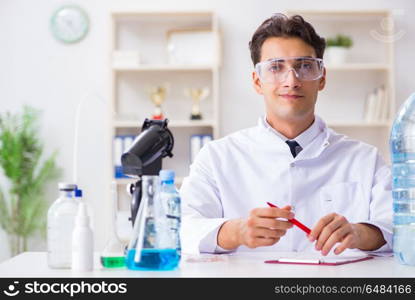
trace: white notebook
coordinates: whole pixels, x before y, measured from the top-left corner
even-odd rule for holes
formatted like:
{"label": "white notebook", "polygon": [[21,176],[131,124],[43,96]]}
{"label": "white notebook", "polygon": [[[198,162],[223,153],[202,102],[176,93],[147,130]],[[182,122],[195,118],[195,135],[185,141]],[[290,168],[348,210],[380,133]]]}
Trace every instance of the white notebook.
{"label": "white notebook", "polygon": [[350,263],[363,261],[373,259],[373,256],[367,254],[362,252],[346,252],[339,255],[331,254],[326,256],[322,256],[321,253],[311,252],[295,252],[297,253],[292,253],[284,255],[275,259],[264,261],[267,263],[293,264],[300,264],[323,265],[340,265]]}

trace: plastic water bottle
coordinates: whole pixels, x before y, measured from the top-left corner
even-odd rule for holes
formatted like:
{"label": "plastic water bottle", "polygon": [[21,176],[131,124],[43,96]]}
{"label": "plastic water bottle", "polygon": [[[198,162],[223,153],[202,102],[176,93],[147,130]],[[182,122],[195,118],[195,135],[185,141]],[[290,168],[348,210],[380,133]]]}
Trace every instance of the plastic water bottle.
{"label": "plastic water bottle", "polygon": [[409,265],[415,265],[415,92],[405,102],[402,106],[393,124],[390,140],[390,144],[392,159],[392,171],[393,181],[392,185],[393,207],[393,234],[393,247],[394,255],[399,263]]}
{"label": "plastic water bottle", "polygon": [[77,187],[75,184],[63,183],[59,183],[60,196],[51,206],[48,211],[47,224],[47,244],[48,250],[47,259],[49,267],[54,268],[71,268],[72,238],[72,232],[74,228],[75,218],[77,214],[79,202],[74,197],[74,192]]}
{"label": "plastic water bottle", "polygon": [[175,174],[174,170],[161,170],[159,174],[161,185],[160,197],[167,213],[168,225],[170,229],[170,233],[174,241],[177,253],[178,259],[180,259],[181,255],[180,229],[181,221],[181,201],[179,193],[174,184]]}

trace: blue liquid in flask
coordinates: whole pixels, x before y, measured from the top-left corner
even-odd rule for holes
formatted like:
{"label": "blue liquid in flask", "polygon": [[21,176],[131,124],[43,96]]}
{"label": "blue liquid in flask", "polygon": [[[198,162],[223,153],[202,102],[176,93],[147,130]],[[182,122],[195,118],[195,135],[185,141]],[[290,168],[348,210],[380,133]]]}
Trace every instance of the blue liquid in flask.
{"label": "blue liquid in flask", "polygon": [[128,251],[126,263],[128,269],[135,270],[174,270],[178,266],[180,259],[176,249],[141,249],[141,259],[138,263],[134,261],[134,259],[136,252],[135,248]]}

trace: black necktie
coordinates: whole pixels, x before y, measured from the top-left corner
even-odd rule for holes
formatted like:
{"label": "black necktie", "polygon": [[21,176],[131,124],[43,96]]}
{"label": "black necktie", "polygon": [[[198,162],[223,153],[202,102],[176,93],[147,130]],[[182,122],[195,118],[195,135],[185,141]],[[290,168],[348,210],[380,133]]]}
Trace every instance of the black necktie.
{"label": "black necktie", "polygon": [[289,145],[290,149],[291,152],[294,158],[301,152],[302,148],[295,140],[288,140],[285,142]]}

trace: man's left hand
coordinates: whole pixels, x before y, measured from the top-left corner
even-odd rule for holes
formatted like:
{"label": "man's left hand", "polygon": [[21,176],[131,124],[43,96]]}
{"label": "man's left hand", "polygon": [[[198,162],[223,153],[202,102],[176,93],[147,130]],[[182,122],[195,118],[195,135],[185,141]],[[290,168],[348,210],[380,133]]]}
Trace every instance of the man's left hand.
{"label": "man's left hand", "polygon": [[343,216],[335,213],[331,213],[320,219],[314,227],[309,235],[309,241],[316,241],[315,248],[319,251],[321,250],[322,255],[327,255],[336,243],[341,243],[334,250],[334,254],[338,255],[343,252],[346,248],[358,248],[361,243],[361,235],[359,231],[359,226],[363,224],[357,224],[349,223],[347,219]]}

